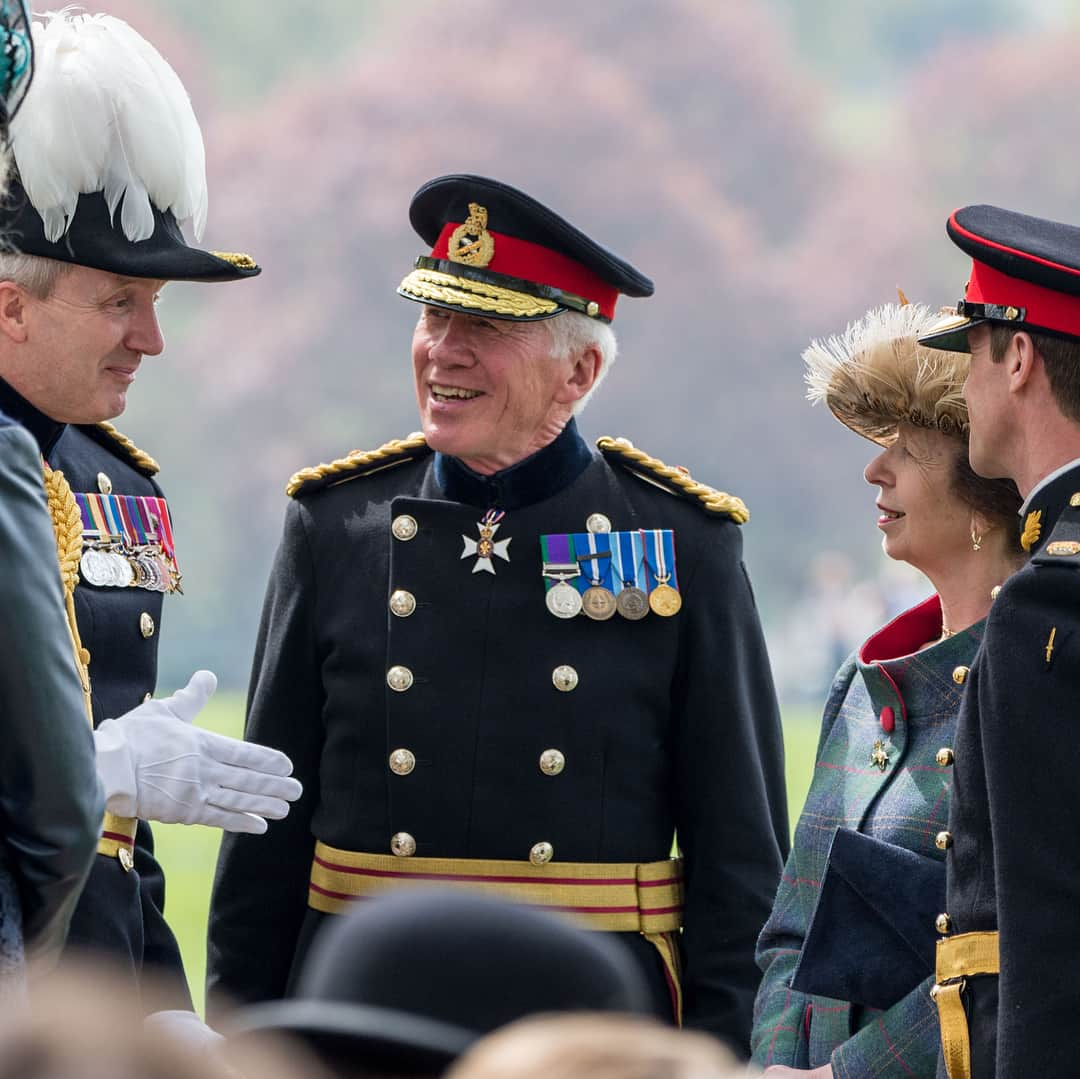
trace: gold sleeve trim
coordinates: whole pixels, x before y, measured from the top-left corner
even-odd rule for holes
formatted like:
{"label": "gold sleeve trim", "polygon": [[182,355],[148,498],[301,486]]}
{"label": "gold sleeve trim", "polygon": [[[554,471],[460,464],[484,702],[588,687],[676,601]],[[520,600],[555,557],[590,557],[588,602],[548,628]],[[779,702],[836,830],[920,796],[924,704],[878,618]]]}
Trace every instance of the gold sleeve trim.
{"label": "gold sleeve trim", "polygon": [[154,475],[160,471],[159,465],[154,458],[140,449],[128,438],[120,432],[111,423],[101,422],[96,425],[114,444],[124,451],[125,455],[133,465],[148,475]]}
{"label": "gold sleeve trim", "polygon": [[400,291],[415,299],[445,303],[494,314],[524,318],[555,314],[560,310],[557,303],[499,286],[434,270],[415,269],[403,279],[399,287]]}
{"label": "gold sleeve trim", "polygon": [[340,481],[371,474],[421,455],[420,451],[427,451],[425,436],[417,432],[402,440],[392,440],[374,450],[366,451],[355,451],[334,461],[299,470],[290,479],[286,487],[287,496],[292,497],[328,486]]}
{"label": "gold sleeve trim", "polygon": [[620,458],[626,467],[647,481],[656,483],[670,492],[698,502],[707,513],[720,516],[727,516],[737,524],[745,524],[749,519],[750,514],[744,502],[735,496],[696,481],[685,469],[670,466],[638,449],[628,439],[605,436],[597,440],[597,445],[602,453]]}

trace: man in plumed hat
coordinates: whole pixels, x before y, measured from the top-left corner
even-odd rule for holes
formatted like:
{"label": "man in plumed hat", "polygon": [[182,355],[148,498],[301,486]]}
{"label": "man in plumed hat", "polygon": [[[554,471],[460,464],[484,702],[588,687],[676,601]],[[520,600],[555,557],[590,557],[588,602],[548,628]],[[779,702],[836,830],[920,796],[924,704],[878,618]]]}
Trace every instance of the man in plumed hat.
{"label": "man in plumed hat", "polygon": [[[402,282],[398,294],[421,305],[412,343],[413,378],[423,433],[297,473],[258,638],[246,735],[289,753],[307,790],[288,821],[271,827],[264,845],[225,839],[212,900],[209,971],[211,997],[259,1000],[284,995],[320,922],[367,895],[420,882],[487,888],[505,897],[562,911],[591,929],[611,932],[648,974],[655,1011],[712,1030],[745,1052],[756,981],[752,950],[776,887],[787,838],[781,734],[770,671],[740,547],[745,505],[617,438],[586,444],[574,418],[616,360],[612,323],[618,296],[650,296],[650,280],[536,200],[496,180],[457,174],[427,182],[412,199],[410,220],[429,248]],[[682,858],[670,857],[676,831]]]}
{"label": "man in plumed hat", "polygon": [[72,919],[70,945],[107,953],[137,979],[146,967],[170,974],[178,1008],[191,1008],[177,944],[164,919],[164,880],[155,859],[148,819],[264,831],[266,817],[280,817],[300,791],[281,752],[201,731],[190,723],[216,684],[211,672],[196,672],[187,687],[168,699],[153,701],[162,596],[179,590],[182,558],[167,503],[154,477],[158,465],[106,422],[121,413],[144,356],[159,354],[164,344],[153,306],[168,279],[223,281],[252,276],[259,270],[248,256],[216,254],[188,246],[179,226],[186,219],[200,233],[207,208],[202,137],[180,80],[155,49],[119,19],[63,12],[34,27],[36,70],[33,85],[11,126],[14,171],[0,214],[0,231],[15,250],[0,254],[0,408],[27,429],[35,441],[55,538],[37,557],[54,568],[59,555],[66,619],[60,626],[81,681],[80,721],[94,725],[97,770],[105,787],[106,811],[91,875]]}
{"label": "man in plumed hat", "polygon": [[936,999],[941,1026],[943,1058],[938,1074],[957,1079],[1015,1076],[1066,1077],[1078,1073],[1072,1028],[1080,984],[1080,938],[1075,927],[1080,895],[1080,846],[1075,839],[1080,797],[1071,751],[1071,728],[1080,698],[1080,229],[985,205],[957,210],[948,221],[948,235],[974,262],[958,312],[924,340],[938,347],[972,353],[964,392],[971,417],[970,464],[981,476],[1013,478],[1024,498],[1022,543],[1031,561],[1003,584],[990,612],[982,647],[968,678],[954,746],[945,753],[954,771],[948,828],[936,838],[947,854],[947,902],[938,920]]}

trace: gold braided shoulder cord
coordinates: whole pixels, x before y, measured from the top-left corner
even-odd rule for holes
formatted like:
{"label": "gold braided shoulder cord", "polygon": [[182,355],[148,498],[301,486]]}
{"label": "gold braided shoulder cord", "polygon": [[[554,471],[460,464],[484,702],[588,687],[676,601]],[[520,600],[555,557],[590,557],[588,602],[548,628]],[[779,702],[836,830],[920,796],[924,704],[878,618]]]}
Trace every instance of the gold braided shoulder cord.
{"label": "gold braided shoulder cord", "polygon": [[87,717],[92,726],[93,718],[89,671],[90,655],[82,644],[77,622],[74,603],[74,590],[79,581],[78,570],[82,547],[82,517],[73,493],[62,472],[52,470],[43,461],[43,478],[49,512],[55,536],[69,632],[81,684]]}
{"label": "gold braided shoulder cord", "polygon": [[698,482],[684,469],[672,467],[636,448],[626,438],[613,438],[605,436],[598,440],[597,444],[600,451],[617,453],[630,462],[658,476],[690,497],[699,500],[708,511],[720,514],[725,514],[738,524],[745,524],[749,519],[749,512],[744,502],[737,497]]}
{"label": "gold braided shoulder cord", "polygon": [[119,432],[115,426],[107,422],[101,422],[96,425],[114,442],[124,450],[132,463],[150,474],[157,474],[160,470],[159,466],[155,459],[137,446],[126,436]]}
{"label": "gold braided shoulder cord", "polygon": [[423,434],[415,433],[402,440],[392,440],[372,451],[355,451],[344,457],[329,463],[324,463],[297,471],[290,479],[285,491],[289,497],[296,495],[306,484],[333,476],[353,473],[369,466],[377,466],[427,444]]}

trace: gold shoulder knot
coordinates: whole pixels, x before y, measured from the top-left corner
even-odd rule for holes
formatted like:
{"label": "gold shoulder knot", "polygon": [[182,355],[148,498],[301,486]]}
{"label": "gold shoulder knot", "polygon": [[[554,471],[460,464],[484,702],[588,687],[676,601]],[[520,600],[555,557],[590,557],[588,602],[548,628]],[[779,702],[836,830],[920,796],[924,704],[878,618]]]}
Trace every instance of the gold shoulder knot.
{"label": "gold shoulder knot", "polygon": [[598,449],[608,458],[616,460],[625,468],[642,479],[661,487],[671,493],[698,503],[705,512],[714,515],[728,517],[737,524],[745,524],[749,519],[749,512],[744,502],[737,497],[696,481],[685,468],[670,466],[638,449],[627,439],[604,436],[597,440]]}
{"label": "gold shoulder knot", "polygon": [[423,435],[417,431],[402,440],[392,440],[372,451],[353,451],[344,457],[331,462],[299,470],[289,480],[286,489],[287,496],[296,497],[330,486],[369,475],[424,456],[431,452]]}
{"label": "gold shoulder knot", "polygon": [[140,449],[128,438],[116,429],[111,423],[102,422],[95,425],[97,429],[105,435],[108,442],[121,451],[120,455],[136,468],[148,476],[152,476],[160,471],[159,466],[155,459]]}

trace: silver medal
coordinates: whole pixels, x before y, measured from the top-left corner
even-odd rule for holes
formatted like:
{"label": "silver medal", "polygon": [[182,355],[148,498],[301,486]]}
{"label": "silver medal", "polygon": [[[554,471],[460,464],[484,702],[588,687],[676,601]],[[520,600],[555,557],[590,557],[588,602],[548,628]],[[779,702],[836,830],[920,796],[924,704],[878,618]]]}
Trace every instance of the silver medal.
{"label": "silver medal", "polygon": [[557,617],[567,619],[575,617],[582,610],[582,599],[580,593],[572,586],[562,579],[547,592],[545,599],[548,610]]}

